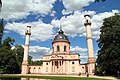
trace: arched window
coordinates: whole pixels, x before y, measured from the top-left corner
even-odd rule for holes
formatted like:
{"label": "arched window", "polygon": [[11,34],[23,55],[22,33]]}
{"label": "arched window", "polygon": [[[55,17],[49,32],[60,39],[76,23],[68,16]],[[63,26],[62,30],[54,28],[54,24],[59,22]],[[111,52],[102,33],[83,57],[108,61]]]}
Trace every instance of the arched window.
{"label": "arched window", "polygon": [[57,47],[57,52],[59,52],[60,51],[60,47],[58,45]]}
{"label": "arched window", "polygon": [[75,72],[75,67],[73,65],[72,70],[72,72]]}
{"label": "arched window", "polygon": [[66,46],[64,46],[64,52],[66,52]]}
{"label": "arched window", "polygon": [[48,72],[48,67],[46,67],[46,72]]}

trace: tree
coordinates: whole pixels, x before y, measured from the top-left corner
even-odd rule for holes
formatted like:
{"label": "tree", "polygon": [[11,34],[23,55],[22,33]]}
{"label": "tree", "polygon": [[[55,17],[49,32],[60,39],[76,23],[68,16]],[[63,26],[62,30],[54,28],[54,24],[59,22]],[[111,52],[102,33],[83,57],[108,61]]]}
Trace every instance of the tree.
{"label": "tree", "polygon": [[14,46],[13,52],[14,52],[16,57],[16,61],[18,65],[18,70],[17,68],[18,73],[21,73],[21,68],[23,57],[24,52],[24,48],[20,45],[18,45],[18,44]]}
{"label": "tree", "polygon": [[16,40],[9,38],[11,37],[7,37],[3,42],[3,46],[7,46],[10,50],[11,48],[11,47],[15,41]]}
{"label": "tree", "polygon": [[15,54],[11,49],[12,44],[13,46],[14,40],[15,39],[12,39],[8,37],[9,38],[6,38],[3,42],[2,47],[0,49],[0,72],[3,73],[9,73],[7,74],[12,73],[17,73],[18,66]]}
{"label": "tree", "polygon": [[2,40],[4,28],[3,23],[3,18],[0,22],[0,46],[2,46]]}
{"label": "tree", "polygon": [[[19,68],[17,69],[18,73],[21,73],[21,69],[23,58],[24,52],[24,48],[20,45],[16,44],[18,45],[15,45],[13,50],[15,54],[17,62]],[[28,63],[31,63],[32,61],[32,57],[30,56],[28,56]]]}
{"label": "tree", "polygon": [[97,61],[97,71],[99,75],[110,75],[115,76],[119,74],[120,72],[120,15],[115,14],[116,15],[105,19],[104,18],[103,27],[102,25],[101,29],[100,33],[101,31],[100,37],[98,41],[98,45],[100,49],[98,52],[98,57],[96,63]]}
{"label": "tree", "polygon": [[43,63],[43,61],[41,60],[39,61],[31,61],[33,62],[29,64],[31,65],[42,65]]}

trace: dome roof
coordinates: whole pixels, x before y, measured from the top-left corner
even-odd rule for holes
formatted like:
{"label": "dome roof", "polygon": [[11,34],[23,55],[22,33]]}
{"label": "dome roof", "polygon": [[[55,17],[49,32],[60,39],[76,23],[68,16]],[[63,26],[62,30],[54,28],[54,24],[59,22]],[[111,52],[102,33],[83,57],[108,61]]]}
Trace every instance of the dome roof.
{"label": "dome roof", "polygon": [[56,42],[64,41],[70,43],[67,37],[61,29],[55,37],[53,41],[53,43]]}

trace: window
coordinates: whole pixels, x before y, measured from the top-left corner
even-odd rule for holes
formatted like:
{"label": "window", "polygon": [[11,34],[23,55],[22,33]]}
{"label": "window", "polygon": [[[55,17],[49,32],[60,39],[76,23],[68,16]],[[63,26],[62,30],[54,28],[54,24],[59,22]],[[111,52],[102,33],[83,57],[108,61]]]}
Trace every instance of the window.
{"label": "window", "polygon": [[46,72],[48,72],[48,67],[46,67]]}
{"label": "window", "polygon": [[48,65],[48,63],[45,64]]}
{"label": "window", "polygon": [[64,52],[66,52],[66,46],[64,46]]}
{"label": "window", "polygon": [[75,72],[75,67],[73,65],[72,70],[72,72]]}
{"label": "window", "polygon": [[58,66],[58,61],[55,61],[55,65]]}
{"label": "window", "polygon": [[75,64],[73,61],[72,64]]}
{"label": "window", "polygon": [[60,49],[60,48],[61,47],[57,46],[57,50],[59,53]]}
{"label": "window", "polygon": [[54,51],[54,47],[52,47],[53,49],[53,53]]}

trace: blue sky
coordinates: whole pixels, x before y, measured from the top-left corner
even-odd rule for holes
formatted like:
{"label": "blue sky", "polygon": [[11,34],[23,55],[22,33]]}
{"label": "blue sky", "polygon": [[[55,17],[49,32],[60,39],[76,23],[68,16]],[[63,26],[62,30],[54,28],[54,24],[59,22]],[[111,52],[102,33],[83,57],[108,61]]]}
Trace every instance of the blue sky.
{"label": "blue sky", "polygon": [[86,30],[84,26],[84,16],[85,14],[89,14],[91,17],[91,21],[92,25],[91,25],[93,41],[94,49],[95,56],[99,48],[97,42],[96,42],[99,38],[100,31],[100,27],[102,26],[103,19],[114,15],[114,13],[116,13],[120,11],[120,4],[119,6],[120,0],[114,0],[116,1],[111,0],[107,0],[104,2],[95,3],[94,0],[18,0],[3,0],[3,6],[0,13],[0,18],[4,18],[5,28],[4,35],[4,39],[9,36],[10,37],[14,39],[15,39],[15,44],[17,44],[24,45],[25,37],[25,33],[27,25],[32,27],[31,31],[32,33],[30,42],[30,46],[29,55],[31,55],[35,61],[35,59],[41,59],[43,55],[51,54],[52,50],[51,48],[54,37],[57,33],[58,32],[60,23],[61,23],[62,27],[63,30],[68,37],[71,43],[71,53],[76,53],[74,52],[80,53],[82,62],[83,63],[87,61],[87,53],[86,34]]}

